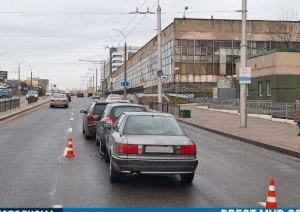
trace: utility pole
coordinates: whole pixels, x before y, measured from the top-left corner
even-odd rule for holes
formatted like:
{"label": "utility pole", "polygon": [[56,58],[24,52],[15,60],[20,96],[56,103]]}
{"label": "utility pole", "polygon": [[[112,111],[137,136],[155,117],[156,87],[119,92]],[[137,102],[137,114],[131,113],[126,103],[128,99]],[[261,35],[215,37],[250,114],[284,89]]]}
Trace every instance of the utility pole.
{"label": "utility pole", "polygon": [[[103,61],[88,60],[79,59],[80,62],[85,61],[86,62],[90,62],[95,64],[99,63],[97,64],[105,63],[104,59]],[[98,70],[96,65],[96,77],[95,75],[96,80],[95,84],[96,88],[96,91],[94,90],[95,93],[97,93],[98,81]],[[93,75],[93,89],[94,87],[94,73]]]}
{"label": "utility pole", "polygon": [[[241,127],[247,127],[247,84],[245,84],[250,82],[245,82],[244,80],[249,78],[249,74],[251,77],[251,73],[250,70],[246,68],[247,52],[246,30],[246,24],[247,4],[247,0],[243,0],[242,3],[242,31],[241,52],[241,66],[239,70],[240,91],[240,114],[241,118],[240,123]],[[247,78],[244,77],[246,76]]]}
{"label": "utility pole", "polygon": [[[158,71],[162,71],[161,51],[161,8],[158,0],[157,15],[157,34],[158,52]],[[161,76],[158,76],[158,104],[161,104],[162,102],[162,81]]]}

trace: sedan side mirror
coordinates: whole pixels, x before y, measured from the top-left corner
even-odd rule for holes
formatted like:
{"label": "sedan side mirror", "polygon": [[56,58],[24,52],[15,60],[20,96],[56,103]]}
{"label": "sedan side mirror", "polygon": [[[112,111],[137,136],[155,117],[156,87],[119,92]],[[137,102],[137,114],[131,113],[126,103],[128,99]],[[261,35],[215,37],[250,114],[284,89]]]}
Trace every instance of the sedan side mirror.
{"label": "sedan side mirror", "polygon": [[88,112],[85,110],[80,110],[80,113],[82,113],[86,114]]}

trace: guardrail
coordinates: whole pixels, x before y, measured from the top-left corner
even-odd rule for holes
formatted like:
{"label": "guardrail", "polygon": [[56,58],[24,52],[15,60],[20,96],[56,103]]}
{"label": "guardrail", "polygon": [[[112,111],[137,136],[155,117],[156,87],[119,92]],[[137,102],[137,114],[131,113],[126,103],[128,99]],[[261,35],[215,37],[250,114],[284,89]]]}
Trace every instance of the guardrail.
{"label": "guardrail", "polygon": [[[257,114],[270,115],[275,118],[293,119],[294,113],[294,104],[292,103],[279,103],[268,100],[248,100],[247,103],[247,113],[253,114]],[[240,107],[240,103],[239,99],[221,99],[201,98],[196,98],[197,106],[209,107],[208,108],[216,109],[237,110],[239,113]]]}
{"label": "guardrail", "polygon": [[149,102],[149,108],[155,110],[163,112],[170,113],[174,115],[179,115],[180,111],[180,106],[178,105],[173,105],[165,103]]}
{"label": "guardrail", "polygon": [[15,99],[3,100],[5,101],[0,101],[0,112],[7,112],[5,111],[13,109],[19,107],[20,107],[20,98],[13,98]]}

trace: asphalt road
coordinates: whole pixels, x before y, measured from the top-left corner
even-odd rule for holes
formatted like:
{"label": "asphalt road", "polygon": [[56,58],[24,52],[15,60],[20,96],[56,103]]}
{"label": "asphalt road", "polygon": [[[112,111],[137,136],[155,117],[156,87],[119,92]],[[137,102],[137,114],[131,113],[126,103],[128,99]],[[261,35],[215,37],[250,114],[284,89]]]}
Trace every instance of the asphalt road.
{"label": "asphalt road", "polygon": [[[0,207],[50,207],[54,206],[73,207],[263,207],[259,202],[266,201],[269,179],[274,178],[278,207],[299,207],[300,185],[300,166],[299,159],[286,156],[201,130],[187,125],[182,125],[185,131],[197,143],[199,163],[192,185],[182,185],[178,177],[150,177],[128,178],[120,184],[113,184],[109,183],[108,165],[100,156],[93,140],[85,140],[82,133],[80,109],[86,109],[92,100],[88,98],[73,98],[69,108],[51,108],[47,105],[39,110],[1,126],[0,131]],[[63,157],[64,150],[70,137],[72,138],[75,157],[71,159]]]}

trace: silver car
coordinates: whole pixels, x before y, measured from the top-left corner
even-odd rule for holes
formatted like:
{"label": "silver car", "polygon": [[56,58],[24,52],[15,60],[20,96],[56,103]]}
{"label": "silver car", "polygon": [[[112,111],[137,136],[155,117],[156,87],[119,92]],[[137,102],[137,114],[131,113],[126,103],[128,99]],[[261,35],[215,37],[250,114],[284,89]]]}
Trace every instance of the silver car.
{"label": "silver car", "polygon": [[133,175],[145,174],[158,175],[180,175],[182,183],[192,183],[195,170],[198,164],[196,144],[191,139],[186,136],[177,122],[174,116],[170,114],[147,112],[123,112],[113,126],[108,123],[104,123],[104,127],[110,129],[107,134],[106,141],[107,152],[109,153],[110,171],[110,181],[113,183],[120,181],[122,174]]}
{"label": "silver car", "polygon": [[52,97],[51,95],[50,105],[51,109],[53,107],[63,107],[67,108],[69,105],[69,101],[66,95],[67,94],[57,93],[53,93]]}

